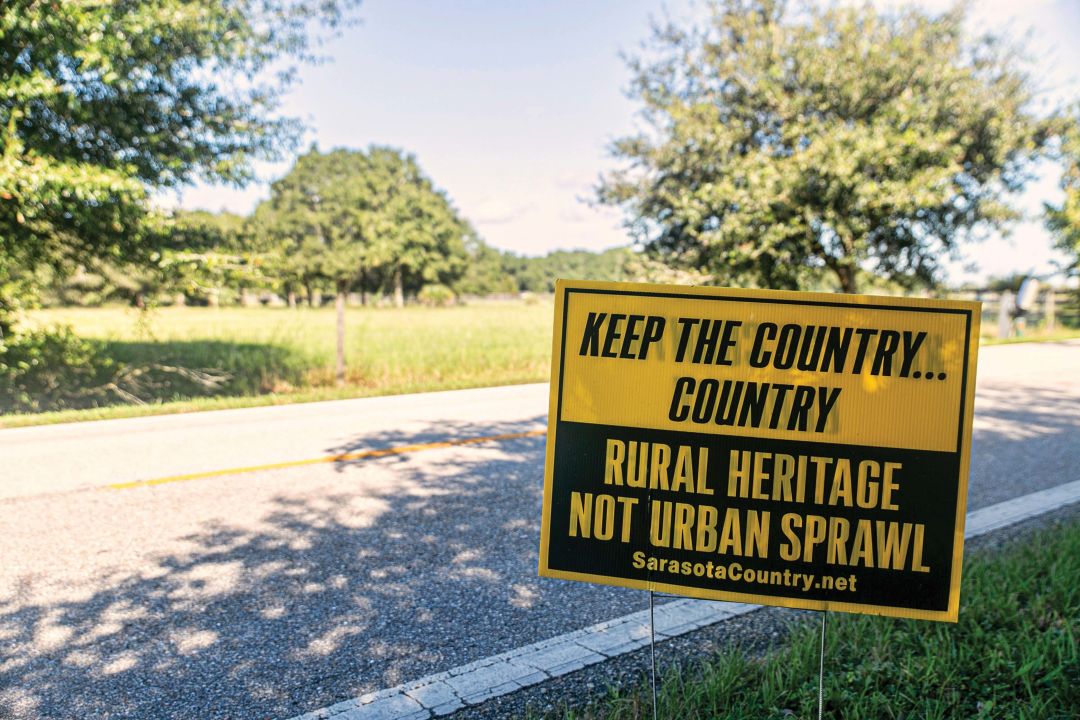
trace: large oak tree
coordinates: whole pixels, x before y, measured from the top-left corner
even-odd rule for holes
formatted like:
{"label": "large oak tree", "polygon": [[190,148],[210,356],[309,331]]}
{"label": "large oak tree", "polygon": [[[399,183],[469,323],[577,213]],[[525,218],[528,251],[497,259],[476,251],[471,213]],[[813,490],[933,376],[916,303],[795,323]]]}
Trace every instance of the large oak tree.
{"label": "large oak tree", "polygon": [[355,284],[376,276],[386,278],[399,306],[404,304],[404,286],[431,283],[451,284],[465,271],[466,241],[476,237],[472,228],[458,213],[447,197],[421,170],[414,157],[393,148],[373,146],[365,151],[337,149],[324,153],[315,148],[299,157],[291,170],[271,186],[271,197],[255,210],[256,225],[263,244],[272,247],[285,272],[303,272],[305,277],[326,279],[335,287],[337,314],[337,382],[345,381],[345,299]]}
{"label": "large oak tree", "polygon": [[625,165],[605,178],[598,190],[600,201],[622,207],[635,239],[668,262],[706,271],[717,281],[797,289],[828,272],[844,292],[856,292],[859,274],[867,272],[908,285],[932,283],[960,241],[1006,227],[1016,216],[1007,199],[1028,180],[1031,158],[1045,145],[1054,123],[1035,112],[1032,83],[1013,47],[993,37],[967,38],[963,5],[937,16],[912,8],[884,14],[869,6],[791,7],[779,0],[714,0],[706,4],[706,17],[695,26],[660,25],[640,55],[632,58],[633,92],[643,102],[646,124],[638,134],[617,141],[612,149]]}

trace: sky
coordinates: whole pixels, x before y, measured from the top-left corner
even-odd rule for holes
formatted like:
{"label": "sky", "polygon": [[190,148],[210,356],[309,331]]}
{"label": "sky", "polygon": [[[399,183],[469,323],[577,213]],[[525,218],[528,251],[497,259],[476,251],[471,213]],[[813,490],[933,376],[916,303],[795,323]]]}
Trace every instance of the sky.
{"label": "sky", "polygon": [[[610,154],[611,141],[634,131],[641,106],[625,94],[631,78],[622,53],[632,53],[649,35],[650,19],[661,16],[665,8],[677,18],[694,17],[694,0],[549,0],[543,3],[502,0],[364,0],[359,9],[360,23],[321,48],[330,61],[300,68],[299,81],[286,97],[283,113],[301,118],[309,128],[303,148],[315,141],[321,149],[391,145],[415,154],[421,166],[492,247],[536,256],[558,249],[600,250],[630,243],[619,210],[591,203],[599,177],[618,163]],[[1034,53],[1037,80],[1048,100],[1080,95],[1080,43],[1074,42],[1080,27],[1080,0],[973,0],[973,25],[1019,36],[1030,31],[1028,47]],[[1017,203],[1031,218],[1019,224],[1009,238],[996,238],[965,248],[963,260],[947,265],[950,282],[974,282],[1015,271],[1053,272],[1051,240],[1036,215],[1044,202],[1060,200],[1056,171],[1046,166]],[[269,195],[269,182],[287,172],[292,160],[258,166],[259,180],[243,190],[201,184],[161,199],[164,205],[247,213]],[[948,0],[924,0],[918,4],[937,11],[947,6]],[[894,0],[878,0],[878,5],[895,5]]]}

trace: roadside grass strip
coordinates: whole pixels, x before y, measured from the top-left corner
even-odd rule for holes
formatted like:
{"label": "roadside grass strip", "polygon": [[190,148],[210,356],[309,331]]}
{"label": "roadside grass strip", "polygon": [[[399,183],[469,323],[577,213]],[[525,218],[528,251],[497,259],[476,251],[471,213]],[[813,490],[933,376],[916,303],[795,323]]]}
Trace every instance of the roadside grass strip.
{"label": "roadside grass strip", "polygon": [[[998,556],[977,552],[966,565],[959,625],[832,613],[826,659],[826,712],[830,718],[877,719],[1015,718],[1025,720],[1063,720],[1076,717],[1080,702],[1080,659],[1077,647],[1077,622],[1080,618],[1080,528],[1077,524],[1040,534]],[[291,720],[422,720],[442,716],[649,646],[648,610],[644,610],[298,716]],[[808,719],[816,716],[819,635],[815,624],[794,626],[785,646],[757,660],[735,649],[698,667],[668,669],[661,687],[659,717],[667,719],[745,718]],[[1080,480],[968,513],[965,536],[972,539],[1080,501]],[[682,599],[656,606],[655,634],[659,642],[760,609],[757,605]],[[651,718],[651,699],[647,684],[617,693],[586,709],[530,716],[574,720],[623,720]]]}
{"label": "roadside grass strip", "polygon": [[1034,333],[1009,338],[984,337],[980,339],[980,346],[986,346],[1038,342],[1061,342],[1080,338],[1080,329],[1074,328],[1065,328],[1057,331],[1047,332],[1038,331]]}
{"label": "roadside grass strip", "polygon": [[92,341],[103,359],[134,369],[162,366],[210,372],[224,379],[214,386],[182,381],[175,372],[130,389],[140,402],[116,395],[114,405],[29,414],[3,414],[11,409],[0,409],[0,428],[294,403],[545,382],[549,376],[552,323],[550,302],[483,302],[444,308],[348,308],[346,315],[346,384],[337,388],[335,371],[336,317],[333,308],[218,308],[168,307],[142,313],[123,308],[61,308],[28,312],[26,328],[45,328],[57,324],[70,325],[81,338]]}
{"label": "roadside grass strip", "polygon": [[[1044,530],[999,552],[976,552],[966,568],[960,621],[955,625],[835,613],[827,628],[824,716],[854,720],[890,718],[950,719],[955,718],[1008,718],[1042,720],[1076,718],[1080,712],[1080,658],[1076,626],[1080,617],[1080,522]],[[693,668],[670,667],[664,675],[658,698],[659,717],[685,719],[816,718],[820,631],[816,621],[797,623],[782,647],[757,659],[735,648]],[[617,692],[587,709],[545,715],[573,720],[625,720],[651,717],[651,694],[646,684],[625,692]]]}

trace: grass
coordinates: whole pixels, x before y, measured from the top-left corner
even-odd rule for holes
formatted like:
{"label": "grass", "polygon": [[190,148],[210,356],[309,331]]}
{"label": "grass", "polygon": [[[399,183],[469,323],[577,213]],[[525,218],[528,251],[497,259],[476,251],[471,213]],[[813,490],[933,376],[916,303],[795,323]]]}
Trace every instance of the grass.
{"label": "grass", "polygon": [[[1076,624],[1080,617],[1080,523],[1074,523],[1042,531],[1000,553],[980,552],[965,566],[959,624],[950,624],[831,613],[826,652],[825,717],[851,720],[906,719],[943,720],[955,718],[1050,720],[1076,719],[1080,701],[1080,657]],[[760,659],[734,650],[690,670],[670,669],[665,675],[659,694],[659,717],[685,720],[763,718],[794,720],[816,718],[819,632],[816,622],[795,626],[783,648]],[[612,695],[586,710],[566,710],[546,716],[580,720],[623,720],[651,718],[651,699],[646,685]]]}
{"label": "grass", "polygon": [[[0,427],[8,427],[442,390],[544,381],[549,377],[552,307],[549,300],[530,304],[521,302],[483,302],[452,308],[350,309],[347,314],[347,384],[340,389],[334,385],[335,317],[333,308],[163,308],[144,313],[128,308],[76,308],[43,310],[31,313],[24,323],[29,326],[71,325],[80,336],[97,341],[103,354],[128,366],[157,365],[217,371],[228,378],[220,387],[209,390],[175,376],[157,374],[157,381],[139,392],[144,404],[122,403],[88,409],[0,416]],[[1004,340],[984,339],[983,344],[1080,338],[1080,329]]]}
{"label": "grass", "polygon": [[335,317],[333,309],[241,308],[163,308],[144,313],[124,308],[41,310],[28,315],[26,326],[71,325],[80,336],[97,341],[104,353],[127,365],[152,364],[218,371],[229,378],[211,397],[202,397],[198,388],[178,382],[155,387],[149,403],[36,414],[0,416],[1,427],[240,407],[546,381],[549,371],[553,309],[550,303],[487,302],[449,308],[349,309],[347,313],[347,386],[334,387]]}
{"label": "grass", "polygon": [[1049,332],[1037,330],[1024,335],[1006,338],[988,337],[981,338],[980,345],[985,346],[991,345],[1025,343],[1030,342],[1057,342],[1080,338],[1080,328],[1064,328]]}

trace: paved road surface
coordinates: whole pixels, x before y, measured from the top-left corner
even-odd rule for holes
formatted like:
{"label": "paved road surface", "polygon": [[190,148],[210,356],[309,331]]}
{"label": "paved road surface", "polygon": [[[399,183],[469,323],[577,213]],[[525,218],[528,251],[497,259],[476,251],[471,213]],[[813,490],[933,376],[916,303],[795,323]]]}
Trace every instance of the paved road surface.
{"label": "paved road surface", "polygon": [[[437,441],[533,432],[546,422],[546,385],[528,386],[0,431],[0,701],[0,718],[284,718],[642,608],[642,592],[535,578],[544,440],[537,436],[111,490],[112,484]],[[1080,478],[1080,343],[988,347],[981,351],[969,509]]]}
{"label": "paved road surface", "polygon": [[547,384],[467,391],[338,401],[1,430],[0,445],[6,471],[0,483],[0,498],[69,491],[110,484],[255,465],[274,464],[370,448],[417,443],[449,437],[506,432],[505,428],[542,429],[546,421]]}

